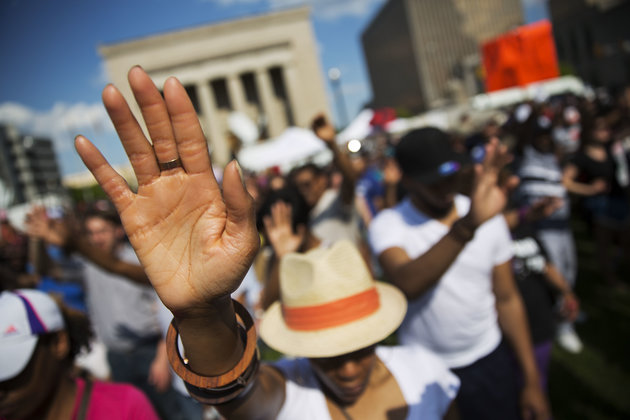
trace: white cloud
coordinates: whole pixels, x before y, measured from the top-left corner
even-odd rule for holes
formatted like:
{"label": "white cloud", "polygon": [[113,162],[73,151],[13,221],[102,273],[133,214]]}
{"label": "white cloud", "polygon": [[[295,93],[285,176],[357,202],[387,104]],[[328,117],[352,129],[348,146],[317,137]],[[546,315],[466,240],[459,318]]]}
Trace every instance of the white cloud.
{"label": "white cloud", "polygon": [[104,108],[100,103],[94,104],[79,103],[70,105],[63,103],[57,103],[48,111],[36,111],[14,102],[0,103],[0,123],[13,125],[24,134],[34,135],[51,138],[55,143],[56,151],[63,152],[72,148],[73,139],[75,135],[81,132],[99,134],[105,132],[113,132],[113,127]]}
{"label": "white cloud", "polygon": [[90,79],[90,84],[98,88],[101,88],[110,82],[110,80],[105,64],[105,60],[100,60],[98,68],[98,73],[94,74]]}

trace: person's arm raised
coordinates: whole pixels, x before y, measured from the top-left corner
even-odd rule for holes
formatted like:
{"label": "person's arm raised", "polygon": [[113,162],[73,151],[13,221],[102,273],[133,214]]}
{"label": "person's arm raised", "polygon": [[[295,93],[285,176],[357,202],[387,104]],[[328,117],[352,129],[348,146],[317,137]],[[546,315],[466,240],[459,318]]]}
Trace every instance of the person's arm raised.
{"label": "person's arm raised", "polygon": [[343,202],[348,205],[354,203],[355,189],[358,177],[358,175],[354,170],[350,161],[348,154],[340,149],[336,142],[336,133],[334,127],[324,114],[318,114],[313,120],[311,125],[312,129],[316,136],[320,138],[332,152],[334,165],[339,169],[343,176],[341,191]]}
{"label": "person's arm raised", "polygon": [[[182,85],[173,77],[165,82],[162,96],[149,77],[139,66],[129,70],[128,79],[153,144],[146,138],[121,93],[110,84],[103,91],[103,101],[137,177],[139,190],[135,194],[123,179],[107,162],[96,147],[83,136],[76,136],[75,146],[82,159],[116,207],[128,237],[150,281],[163,303],[174,315],[185,350],[189,369],[198,375],[218,376],[231,370],[242,356],[244,346],[238,329],[230,294],[237,289],[258,250],[259,240],[255,225],[253,201],[245,189],[236,162],[232,162],[225,167],[222,190],[213,175],[207,144],[194,109]],[[251,414],[272,418],[280,408],[284,397],[283,378],[270,368],[262,368],[252,391],[245,399],[235,401],[239,412],[233,418],[249,418]],[[167,169],[164,164],[178,159],[182,164]]]}
{"label": "person's arm raised", "polygon": [[68,251],[78,253],[88,260],[107,271],[124,277],[137,283],[146,285],[151,284],[140,264],[127,262],[110,253],[104,252],[99,248],[91,244],[76,225],[76,221],[70,215],[58,220],[49,220],[44,207],[36,206],[28,213],[26,221],[27,232],[30,237],[42,239],[50,244],[62,247]]}
{"label": "person's arm raised", "polygon": [[443,237],[425,253],[414,259],[410,258],[404,249],[397,247],[393,247],[386,250],[379,255],[379,261],[385,272],[388,279],[401,289],[409,299],[415,299],[421,296],[438,283],[440,279],[450,267],[467,243],[472,239],[477,228],[483,223],[501,212],[507,202],[507,191],[514,187],[518,179],[510,179],[501,185],[499,181],[499,174],[502,168],[512,159],[504,145],[499,144],[498,139],[494,139],[486,147],[486,157],[483,164],[475,167],[475,184],[471,196],[471,206],[468,214],[454,222],[447,234]]}

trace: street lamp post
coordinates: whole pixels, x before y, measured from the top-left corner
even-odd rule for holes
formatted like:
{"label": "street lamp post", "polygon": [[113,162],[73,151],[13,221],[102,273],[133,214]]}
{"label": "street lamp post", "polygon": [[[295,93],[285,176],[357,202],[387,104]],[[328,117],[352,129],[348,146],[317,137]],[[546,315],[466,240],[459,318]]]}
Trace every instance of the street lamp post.
{"label": "street lamp post", "polygon": [[340,127],[345,127],[348,123],[347,113],[343,93],[341,87],[341,72],[338,68],[334,67],[329,69],[328,73],[328,77],[330,81],[332,86],[336,104],[339,119],[339,123]]}

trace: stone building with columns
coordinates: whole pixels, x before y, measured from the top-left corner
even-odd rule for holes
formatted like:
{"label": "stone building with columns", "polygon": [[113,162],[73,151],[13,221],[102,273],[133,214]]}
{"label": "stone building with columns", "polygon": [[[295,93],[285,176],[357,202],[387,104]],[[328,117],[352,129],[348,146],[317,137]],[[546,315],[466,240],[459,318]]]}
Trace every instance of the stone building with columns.
{"label": "stone building with columns", "polygon": [[[211,149],[214,163],[223,166],[229,161],[231,153],[228,137],[228,117],[234,110],[244,114],[261,127],[261,138],[277,137],[288,126],[308,126],[311,118],[318,112],[328,112],[328,104],[308,8],[304,7],[182,30],[101,46],[99,52],[103,58],[109,78],[121,91],[130,103],[135,105],[125,76],[131,67],[139,64],[147,71],[159,88],[169,76],[176,76],[186,88],[196,109]],[[138,107],[132,107],[133,111],[138,115]]]}

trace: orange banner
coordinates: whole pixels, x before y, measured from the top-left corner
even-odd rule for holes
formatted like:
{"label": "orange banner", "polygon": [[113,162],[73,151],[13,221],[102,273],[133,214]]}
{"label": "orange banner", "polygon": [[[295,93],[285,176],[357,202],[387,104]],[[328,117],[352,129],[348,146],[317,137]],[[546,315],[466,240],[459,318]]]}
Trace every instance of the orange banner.
{"label": "orange banner", "polygon": [[490,92],[506,88],[525,85],[534,82],[559,77],[559,70],[552,29],[550,22],[544,20],[532,24],[520,27],[483,44],[482,48],[483,60],[486,78],[486,91]]}

